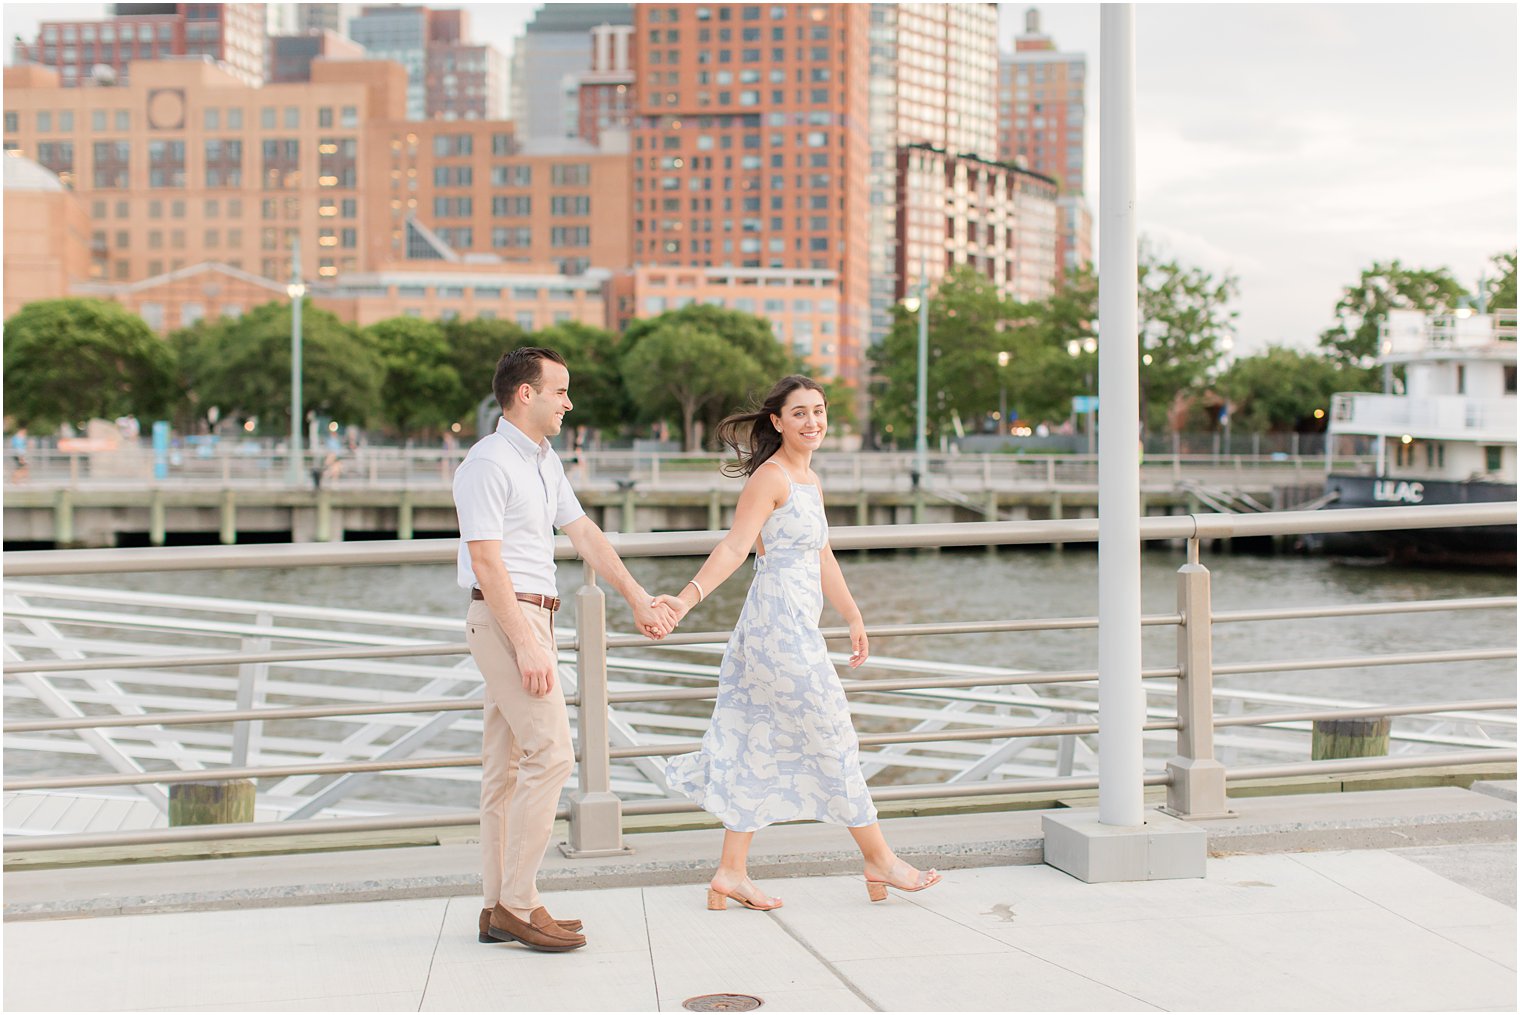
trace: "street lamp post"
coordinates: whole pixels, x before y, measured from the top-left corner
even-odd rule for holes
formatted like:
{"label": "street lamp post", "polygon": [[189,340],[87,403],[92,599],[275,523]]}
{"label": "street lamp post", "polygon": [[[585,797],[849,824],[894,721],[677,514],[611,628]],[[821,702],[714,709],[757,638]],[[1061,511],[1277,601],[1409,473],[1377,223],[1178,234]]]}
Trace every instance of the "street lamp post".
{"label": "street lamp post", "polygon": [[918,377],[915,450],[916,460],[913,482],[915,489],[927,476],[927,370],[928,314],[926,258],[921,251],[919,290],[917,364]]}
{"label": "street lamp post", "polygon": [[998,358],[1000,387],[999,408],[999,420],[1001,432],[1007,432],[1008,422],[1008,413],[1006,391],[1006,377],[1005,370],[1011,360],[1011,354],[1007,351],[999,351]]}
{"label": "street lamp post", "polygon": [[[1085,426],[1087,441],[1087,452],[1090,456],[1095,453],[1095,442],[1093,392],[1091,361],[1084,363],[1084,398],[1086,399]],[[1097,352],[1098,342],[1096,338],[1090,336],[1082,340],[1072,340],[1068,342],[1067,349],[1069,355],[1075,359],[1084,354],[1091,355]]]}
{"label": "street lamp post", "polygon": [[289,480],[292,486],[302,483],[302,429],[304,418],[302,403],[302,306],[306,288],[301,279],[299,238],[292,242],[292,281],[287,287],[287,292],[292,301],[292,352]]}

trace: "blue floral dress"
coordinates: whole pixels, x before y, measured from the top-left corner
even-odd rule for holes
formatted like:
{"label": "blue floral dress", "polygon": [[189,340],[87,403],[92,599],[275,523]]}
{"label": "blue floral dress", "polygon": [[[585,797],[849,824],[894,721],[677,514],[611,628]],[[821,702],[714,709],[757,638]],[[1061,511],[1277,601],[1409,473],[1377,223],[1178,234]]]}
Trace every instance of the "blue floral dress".
{"label": "blue floral dress", "polygon": [[734,831],[751,832],[778,821],[821,820],[858,828],[878,820],[859,762],[858,743],[845,694],[818,627],[823,604],[819,553],[828,542],[827,524],[818,486],[792,482],[790,497],[771,514],[760,531],[765,553],[755,559],[756,575],[721,663],[718,694],[712,720],[699,751],[670,758],[665,773],[670,790],[688,796]]}

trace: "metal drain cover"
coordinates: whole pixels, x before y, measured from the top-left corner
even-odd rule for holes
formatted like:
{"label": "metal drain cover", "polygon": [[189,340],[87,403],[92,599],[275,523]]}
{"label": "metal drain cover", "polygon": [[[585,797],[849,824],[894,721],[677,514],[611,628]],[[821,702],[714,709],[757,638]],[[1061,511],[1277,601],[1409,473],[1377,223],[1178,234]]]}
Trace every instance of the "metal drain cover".
{"label": "metal drain cover", "polygon": [[688,1010],[700,1012],[738,1012],[755,1010],[763,1004],[760,998],[750,995],[723,993],[695,996],[683,1002],[683,1007]]}

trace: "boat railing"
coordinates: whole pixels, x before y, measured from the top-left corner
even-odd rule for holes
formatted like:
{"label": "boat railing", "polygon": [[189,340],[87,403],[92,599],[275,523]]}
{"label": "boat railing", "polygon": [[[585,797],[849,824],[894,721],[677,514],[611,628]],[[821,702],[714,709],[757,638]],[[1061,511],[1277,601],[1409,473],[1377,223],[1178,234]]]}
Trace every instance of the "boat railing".
{"label": "boat railing", "polygon": [[1490,436],[1497,441],[1514,441],[1517,421],[1517,404],[1514,397],[1480,398],[1463,395],[1447,395],[1416,398],[1381,393],[1358,392],[1333,395],[1331,422],[1339,428],[1352,427],[1374,433],[1393,433],[1407,430],[1422,438],[1460,437],[1477,438]]}
{"label": "boat railing", "polygon": [[[475,811],[436,806],[437,789],[477,779],[481,684],[453,617],[376,613],[54,584],[56,578],[131,572],[447,563],[455,556],[454,539],[400,543],[4,553],[7,796],[127,788],[162,817],[177,783],[261,779],[265,819],[250,823],[6,836],[5,851],[123,847],[159,843],[456,826],[476,821]],[[1184,542],[1187,556],[1176,577],[1177,610],[1145,615],[1145,628],[1176,630],[1175,651],[1137,675],[1148,687],[1145,785],[1165,788],[1168,811],[1186,818],[1224,814],[1227,786],[1261,779],[1474,767],[1513,773],[1516,756],[1515,697],[1379,703],[1281,695],[1215,684],[1216,677],[1515,659],[1514,642],[1421,651],[1214,661],[1216,631],[1221,625],[1515,609],[1515,596],[1214,610],[1202,551],[1216,540],[1311,533],[1516,524],[1515,503],[1141,518],[1141,539]],[[1070,793],[1096,788],[1096,668],[1033,670],[872,656],[873,677],[843,681],[856,718],[867,777],[908,772],[917,781],[874,781],[873,796],[883,803]],[[602,856],[624,851],[624,817],[696,811],[696,805],[667,793],[660,758],[695,749],[716,689],[715,657],[728,631],[679,631],[659,644],[608,630],[605,595],[588,567],[574,599],[575,632],[560,635],[561,675],[576,718],[577,777],[560,813],[569,820],[569,856]],[[835,551],[1093,542],[1097,520],[834,528]],[[1388,756],[1305,761],[1310,724],[1317,720],[1398,716]],[[1014,619],[993,617],[872,627],[872,639],[1097,630],[1095,616]],[[610,535],[625,559],[706,554],[720,532]],[[64,774],[47,768],[48,753],[100,758],[113,773]],[[423,784],[407,803],[387,804],[369,792],[379,779]],[[825,629],[829,642],[848,642],[845,629]],[[563,538],[556,553],[574,557]]]}

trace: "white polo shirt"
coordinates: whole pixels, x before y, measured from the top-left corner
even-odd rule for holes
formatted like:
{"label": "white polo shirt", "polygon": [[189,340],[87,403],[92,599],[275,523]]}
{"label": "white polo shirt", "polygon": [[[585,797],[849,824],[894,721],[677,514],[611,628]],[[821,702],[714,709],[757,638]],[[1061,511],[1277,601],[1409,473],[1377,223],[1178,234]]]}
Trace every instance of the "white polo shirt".
{"label": "white polo shirt", "polygon": [[501,557],[517,592],[557,596],[553,528],[569,525],[585,513],[569,485],[561,461],[546,440],[536,446],[520,429],[502,418],[495,432],[474,444],[453,476],[453,491],[461,538],[458,559],[458,583],[466,589],[477,585],[467,543],[478,540],[501,540]]}

